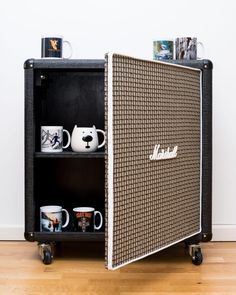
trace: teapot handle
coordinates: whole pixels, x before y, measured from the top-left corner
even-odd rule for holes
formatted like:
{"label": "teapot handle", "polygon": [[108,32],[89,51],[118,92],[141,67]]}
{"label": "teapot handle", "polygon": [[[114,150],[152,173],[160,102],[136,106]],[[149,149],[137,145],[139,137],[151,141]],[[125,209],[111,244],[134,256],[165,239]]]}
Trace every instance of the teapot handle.
{"label": "teapot handle", "polygon": [[96,129],[97,133],[99,133],[99,132],[103,134],[104,138],[103,142],[99,145],[98,144],[98,149],[104,146],[105,144],[106,137],[105,136],[105,132],[104,131],[100,129]]}

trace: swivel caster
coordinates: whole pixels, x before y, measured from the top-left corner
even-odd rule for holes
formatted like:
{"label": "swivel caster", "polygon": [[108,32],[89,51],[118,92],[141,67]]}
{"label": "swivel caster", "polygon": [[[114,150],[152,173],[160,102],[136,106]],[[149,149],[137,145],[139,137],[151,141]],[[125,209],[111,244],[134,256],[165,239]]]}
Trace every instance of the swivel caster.
{"label": "swivel caster", "polygon": [[192,259],[192,263],[195,265],[201,265],[201,264],[203,260],[203,256],[201,250],[200,245],[191,245],[187,246],[189,247],[189,253]]}
{"label": "swivel caster", "polygon": [[52,262],[53,257],[50,251],[46,250],[43,251],[43,256],[42,260],[45,265],[51,264]]}
{"label": "swivel caster", "polygon": [[38,245],[39,249],[39,254],[41,258],[43,263],[46,265],[48,265],[52,263],[53,257],[52,248],[51,244],[50,244],[43,243]]}

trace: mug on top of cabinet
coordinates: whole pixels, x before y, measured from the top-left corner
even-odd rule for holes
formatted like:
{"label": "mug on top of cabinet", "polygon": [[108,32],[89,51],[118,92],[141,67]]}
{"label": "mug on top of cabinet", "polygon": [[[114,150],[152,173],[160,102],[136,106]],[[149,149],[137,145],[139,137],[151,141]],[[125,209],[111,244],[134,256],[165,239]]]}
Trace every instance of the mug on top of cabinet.
{"label": "mug on top of cabinet", "polygon": [[174,55],[173,53],[174,47],[174,43],[172,39],[162,39],[164,40],[159,40],[153,41],[153,59],[156,60],[172,60]]}
{"label": "mug on top of cabinet", "polygon": [[200,46],[202,50],[202,56],[204,53],[204,47],[202,43],[201,42],[197,42],[197,38],[195,37],[183,37],[179,38],[176,38],[175,43],[176,60],[195,60],[203,58],[198,56],[197,53],[198,46],[200,45]]}
{"label": "mug on top of cabinet", "polygon": [[[44,58],[70,58],[72,55],[72,47],[70,42],[65,40],[63,40],[63,36],[52,34],[54,35],[47,36],[43,36],[41,39],[41,57]],[[63,45],[65,44],[69,47],[70,53],[67,57],[63,56]]]}

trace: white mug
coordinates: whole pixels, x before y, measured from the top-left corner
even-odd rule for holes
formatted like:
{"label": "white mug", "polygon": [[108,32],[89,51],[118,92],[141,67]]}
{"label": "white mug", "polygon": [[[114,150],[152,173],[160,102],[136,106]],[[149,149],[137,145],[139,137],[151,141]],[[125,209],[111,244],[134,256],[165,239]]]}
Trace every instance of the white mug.
{"label": "white mug", "polygon": [[201,42],[197,42],[197,38],[195,37],[183,37],[181,38],[176,38],[175,42],[175,46],[176,60],[195,60],[204,58],[197,55],[197,51],[199,44],[202,50],[202,55],[204,55],[204,47],[202,43]]}
{"label": "white mug", "polygon": [[[96,127],[95,126],[91,127],[77,127],[77,125],[75,125],[72,133],[71,142],[71,146],[73,151],[76,152],[93,152],[102,147],[105,145],[105,133],[104,131],[100,129],[96,129]],[[103,141],[99,146],[98,135],[99,132],[103,134],[104,139]]]}
{"label": "white mug", "polygon": [[[61,232],[63,227],[64,229],[69,223],[69,214],[67,210],[62,208],[61,206],[44,206],[40,207],[40,231],[43,232]],[[62,224],[62,212],[65,212],[66,216],[66,220],[64,224]]]}
{"label": "white mug", "polygon": [[[57,152],[61,152],[70,145],[70,135],[68,131],[61,126],[41,126],[41,152],[53,152],[53,153]],[[66,145],[64,147],[63,144],[63,132],[65,132],[67,134],[68,140]]]}
{"label": "white mug", "polygon": [[153,41],[153,59],[156,60],[172,60],[174,55],[173,53],[174,51],[174,43],[172,39],[160,39],[162,40],[157,40]]}

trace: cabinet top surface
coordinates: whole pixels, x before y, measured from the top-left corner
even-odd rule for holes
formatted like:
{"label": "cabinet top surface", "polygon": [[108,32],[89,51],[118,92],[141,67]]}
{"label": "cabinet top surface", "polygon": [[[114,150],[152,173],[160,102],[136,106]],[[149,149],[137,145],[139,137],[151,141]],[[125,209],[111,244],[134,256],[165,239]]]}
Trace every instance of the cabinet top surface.
{"label": "cabinet top surface", "polygon": [[53,59],[46,58],[38,59],[33,59],[33,58],[25,61],[24,65],[24,69],[76,69],[104,69],[105,60],[101,59],[61,59],[57,58]]}
{"label": "cabinet top surface", "polygon": [[[30,58],[25,61],[24,65],[24,69],[93,69],[104,70],[105,60],[103,59],[69,59],[53,58],[55,59],[49,58],[44,58],[38,59]],[[207,59],[204,59],[200,60],[171,60],[165,61],[169,63],[179,64],[192,67],[206,70],[207,69],[212,69],[213,65],[211,61]]]}

